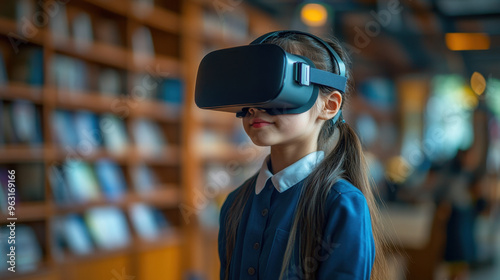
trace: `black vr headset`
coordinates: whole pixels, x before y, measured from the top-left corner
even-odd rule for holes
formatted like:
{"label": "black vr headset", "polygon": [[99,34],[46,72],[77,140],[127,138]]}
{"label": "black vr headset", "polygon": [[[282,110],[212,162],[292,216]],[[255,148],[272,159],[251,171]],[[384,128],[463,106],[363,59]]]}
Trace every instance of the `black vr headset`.
{"label": "black vr headset", "polygon": [[[245,116],[249,108],[265,109],[270,115],[303,113],[312,107],[318,96],[318,85],[328,86],[344,93],[346,85],[346,69],[345,65],[333,48],[321,39],[311,34],[298,31],[287,30],[268,33],[254,40],[250,45],[218,50],[209,53],[202,60],[199,66],[196,83],[195,96],[195,103],[200,108],[220,111],[233,112],[239,117]],[[327,49],[333,62],[339,71],[339,75],[315,68],[314,63],[306,57],[288,53],[278,46],[273,44],[265,44],[266,40],[276,37],[280,37],[287,34],[301,34],[313,38]],[[341,114],[340,110],[333,119],[334,124]]]}

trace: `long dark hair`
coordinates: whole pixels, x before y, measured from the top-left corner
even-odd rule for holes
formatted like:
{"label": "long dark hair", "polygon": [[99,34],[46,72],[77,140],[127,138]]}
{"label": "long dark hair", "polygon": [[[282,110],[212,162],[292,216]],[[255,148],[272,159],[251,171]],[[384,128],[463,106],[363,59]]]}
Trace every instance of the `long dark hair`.
{"label": "long dark hair", "polygon": [[[325,224],[326,200],[332,186],[341,178],[348,180],[363,193],[369,207],[376,250],[375,262],[371,274],[371,279],[380,280],[386,280],[388,271],[386,257],[386,251],[387,243],[382,234],[379,219],[379,211],[375,201],[371,183],[361,144],[356,133],[347,122],[339,122],[325,121],[317,140],[318,150],[325,151],[325,158],[311,173],[305,180],[301,195],[298,203],[295,217],[293,221],[282,267],[280,278],[285,278],[287,271],[290,267],[292,255],[297,236],[300,240],[299,245],[299,267],[305,279],[315,279],[316,275],[315,271],[304,270],[306,261],[314,258],[314,249],[319,247],[323,237],[323,228]],[[307,57],[312,60],[317,68],[333,72],[338,74],[338,69],[332,61],[326,49],[315,40],[305,35],[288,33],[279,37],[272,37],[265,42],[278,45],[288,52]],[[227,234],[226,247],[227,266],[222,268],[226,270],[226,279],[228,279],[230,261],[235,244],[237,228],[248,196],[250,188],[240,190],[230,210],[226,222]],[[338,41],[333,38],[325,41],[333,48],[347,66],[350,60]],[[346,72],[348,84],[342,100],[341,110],[342,109],[352,89],[352,79],[349,71]],[[331,93],[334,89],[323,86],[320,89],[320,94],[326,95]]]}

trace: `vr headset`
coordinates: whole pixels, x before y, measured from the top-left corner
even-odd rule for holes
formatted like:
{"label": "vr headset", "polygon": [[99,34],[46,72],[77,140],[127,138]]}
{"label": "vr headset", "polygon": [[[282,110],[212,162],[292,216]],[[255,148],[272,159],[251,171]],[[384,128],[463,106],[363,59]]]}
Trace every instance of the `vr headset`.
{"label": "vr headset", "polygon": [[[323,40],[311,34],[299,31],[286,30],[268,33],[256,39],[247,46],[242,46],[218,50],[211,52],[204,57],[200,63],[197,75],[195,94],[195,102],[198,107],[204,109],[223,111],[236,113],[237,117],[245,116],[249,108],[265,109],[270,115],[303,113],[312,107],[318,96],[318,85],[328,86],[344,93],[346,85],[346,68],[344,63],[336,52]],[[273,44],[266,44],[267,40],[274,37],[280,37],[287,34],[301,34],[312,38],[321,44],[329,53],[332,61],[339,71],[338,75],[328,71],[317,69],[312,61],[306,57],[289,53],[278,46]],[[334,118],[335,123],[341,114],[340,110]]]}

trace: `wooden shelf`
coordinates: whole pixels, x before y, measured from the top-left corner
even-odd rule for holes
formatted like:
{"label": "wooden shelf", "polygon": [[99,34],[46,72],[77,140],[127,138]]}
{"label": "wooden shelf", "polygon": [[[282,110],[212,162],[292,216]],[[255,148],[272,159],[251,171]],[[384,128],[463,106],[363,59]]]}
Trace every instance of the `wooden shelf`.
{"label": "wooden shelf", "polygon": [[96,249],[91,253],[83,255],[76,255],[68,252],[64,253],[64,257],[57,260],[58,263],[63,264],[77,264],[83,261],[98,259],[102,259],[129,254],[133,254],[150,250],[155,249],[173,246],[180,246],[183,239],[179,232],[179,230],[175,228],[170,228],[162,232],[159,237],[151,240],[147,240],[136,237],[132,237],[130,244],[122,248],[118,248],[109,250],[100,249]]}
{"label": "wooden shelf", "polygon": [[139,73],[151,73],[155,76],[163,77],[164,78],[177,77],[181,75],[183,70],[182,68],[182,64],[179,60],[175,58],[162,55],[157,55],[153,56],[148,54],[144,54],[138,53],[134,54],[130,53],[128,58],[129,62],[129,70]]}
{"label": "wooden shelf", "polygon": [[55,34],[51,34],[50,38],[54,43],[53,47],[57,51],[63,54],[70,55],[78,58],[96,63],[100,63],[119,68],[124,69],[128,68],[127,60],[129,56],[129,52],[124,48],[98,42],[89,42],[84,48],[82,45],[72,38],[60,37]]}
{"label": "wooden shelf", "polygon": [[125,96],[118,96],[116,97],[103,95],[98,92],[91,92],[74,90],[58,89],[51,88],[46,90],[48,96],[54,103],[56,107],[73,110],[81,109],[101,113],[112,112],[114,108],[118,106],[124,110],[125,115],[133,117],[143,117],[164,122],[176,122],[180,121],[181,110],[180,106],[170,104],[157,100],[140,100]]}
{"label": "wooden shelf", "polygon": [[180,32],[180,20],[179,16],[175,13],[159,7],[155,6],[151,7],[149,4],[145,4],[138,1],[131,3],[131,17],[141,23],[157,29],[175,34]]}
{"label": "wooden shelf", "polygon": [[58,279],[56,276],[57,272],[50,264],[48,261],[43,261],[38,264],[36,271],[31,271],[23,272],[16,269],[16,273],[0,271],[0,279],[10,279],[14,280],[17,279],[21,280],[34,279]]}
{"label": "wooden shelf", "polygon": [[0,99],[12,100],[21,99],[28,100],[36,104],[41,104],[43,100],[43,87],[38,87],[29,85],[24,83],[15,82],[11,82],[7,84],[0,86]]}
{"label": "wooden shelf", "polygon": [[42,161],[47,158],[50,158],[51,151],[47,148],[43,146],[35,146],[31,147],[26,145],[8,145],[4,146],[0,146],[0,163],[10,163],[23,162]]}
{"label": "wooden shelf", "polygon": [[164,148],[162,152],[153,154],[150,153],[148,154],[141,152],[138,148],[130,149],[129,154],[130,158],[128,159],[132,162],[143,162],[150,165],[175,166],[180,164],[180,148],[172,145],[168,145],[168,146]]}
{"label": "wooden shelf", "polygon": [[114,200],[105,198],[103,194],[97,199],[91,201],[79,203],[77,202],[68,202],[68,204],[51,204],[49,207],[49,213],[61,215],[71,213],[82,213],[94,207],[113,206],[125,209],[136,203],[146,203],[154,206],[169,207],[176,207],[180,202],[181,195],[178,187],[169,185],[164,187],[161,189],[157,189],[148,193],[141,193],[141,194],[129,192],[125,194],[121,197]]}
{"label": "wooden shelf", "polygon": [[134,238],[134,244],[137,251],[141,252],[164,247],[177,246],[181,245],[183,241],[183,237],[178,229],[174,228],[169,228],[159,234],[161,235],[155,239],[149,240],[138,237]]}
{"label": "wooden shelf", "polygon": [[6,36],[7,36],[16,42],[19,41],[24,42],[28,42],[40,45],[44,43],[45,34],[45,30],[39,28],[33,33],[31,29],[29,34],[23,34],[19,29],[17,23],[13,20],[6,18],[0,17],[0,34]]}
{"label": "wooden shelf", "polygon": [[182,113],[182,108],[178,105],[169,104],[162,101],[145,100],[143,101],[136,101],[137,105],[133,109],[131,113],[132,117],[144,117],[159,121],[166,122],[176,122],[180,121],[180,117]]}
{"label": "wooden shelf", "polygon": [[76,148],[71,150],[72,151],[63,150],[57,147],[53,147],[53,154],[51,158],[55,159],[57,162],[61,162],[67,159],[71,159],[80,160],[88,162],[94,162],[100,159],[106,158],[111,160],[119,164],[128,164],[128,153],[119,153],[121,154],[110,152],[103,148],[98,148],[92,152],[83,154],[78,152]]}
{"label": "wooden shelf", "polygon": [[87,0],[85,1],[94,5],[110,12],[118,14],[124,16],[128,16],[128,15],[130,8],[130,4],[128,1],[118,0],[105,0],[107,1],[99,0]]}
{"label": "wooden shelf", "polygon": [[0,220],[3,223],[7,221],[7,218],[17,218],[16,223],[21,223],[25,222],[41,220],[45,220],[47,216],[47,208],[45,202],[20,202],[16,201],[15,210],[15,216],[4,215],[0,215]]}
{"label": "wooden shelf", "polygon": [[236,162],[250,162],[249,154],[256,156],[262,156],[268,152],[266,148],[255,146],[247,146],[241,149],[237,146],[233,144],[224,143],[204,144],[200,143],[198,146],[198,153],[204,162],[208,162],[212,161],[217,162],[238,161]]}
{"label": "wooden shelf", "polygon": [[236,113],[232,113],[219,111],[208,111],[196,108],[195,115],[198,125],[205,126],[211,126],[221,128],[228,128],[233,129],[238,122],[241,123],[241,119],[236,118]]}

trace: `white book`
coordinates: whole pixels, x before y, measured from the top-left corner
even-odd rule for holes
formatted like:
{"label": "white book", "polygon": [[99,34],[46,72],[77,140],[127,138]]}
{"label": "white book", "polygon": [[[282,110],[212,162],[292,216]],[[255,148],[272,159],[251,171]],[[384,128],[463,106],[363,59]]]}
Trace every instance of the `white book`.
{"label": "white book", "polygon": [[72,29],[75,45],[77,51],[84,52],[88,50],[92,44],[93,40],[92,24],[90,16],[86,13],[80,11],[73,20]]}
{"label": "white book", "polygon": [[134,139],[138,149],[142,154],[149,156],[153,156],[160,157],[163,155],[163,151],[166,144],[166,141],[159,126],[155,123],[147,119],[141,118],[135,119],[132,123],[132,130],[134,135]]}
{"label": "white book", "polygon": [[129,143],[128,139],[125,125],[122,119],[115,115],[111,114],[104,114],[101,119],[101,127],[103,127],[102,132],[104,140],[104,144],[107,149],[112,153],[117,154],[124,154],[127,150]]}
{"label": "white book", "polygon": [[97,207],[89,210],[85,213],[85,220],[89,227],[89,231],[98,247],[109,250],[112,249],[122,248],[128,246],[132,242],[125,215],[121,210],[115,207]]}

